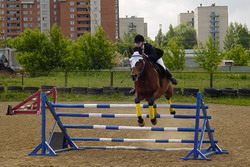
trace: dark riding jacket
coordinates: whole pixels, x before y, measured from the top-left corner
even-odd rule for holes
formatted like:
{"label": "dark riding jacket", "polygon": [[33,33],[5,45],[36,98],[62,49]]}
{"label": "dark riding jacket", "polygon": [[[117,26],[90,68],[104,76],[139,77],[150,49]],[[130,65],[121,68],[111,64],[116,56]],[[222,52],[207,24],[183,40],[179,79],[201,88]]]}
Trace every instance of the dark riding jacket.
{"label": "dark riding jacket", "polygon": [[163,51],[163,50],[156,48],[154,48],[151,44],[147,43],[145,43],[143,48],[143,46],[141,47],[134,47],[133,51],[135,51],[133,52],[137,51],[141,54],[143,53],[147,55],[151,61],[155,62],[162,57],[164,52]]}

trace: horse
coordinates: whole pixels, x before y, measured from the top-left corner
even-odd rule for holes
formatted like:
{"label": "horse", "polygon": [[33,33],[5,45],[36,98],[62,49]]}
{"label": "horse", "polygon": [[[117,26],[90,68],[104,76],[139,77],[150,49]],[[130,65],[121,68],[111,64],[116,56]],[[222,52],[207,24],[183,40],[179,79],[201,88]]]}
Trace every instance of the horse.
{"label": "horse", "polygon": [[[149,113],[149,117],[153,125],[157,125],[157,119],[155,118],[155,114],[158,114],[156,110],[153,105],[154,105],[156,100],[162,96],[164,94],[167,100],[167,104],[171,104],[171,98],[173,95],[173,89],[171,81],[166,78],[167,77],[160,78],[160,76],[156,70],[155,69],[152,62],[150,60],[145,54],[140,55],[138,52],[134,52],[134,53],[130,59],[131,76],[134,83],[136,97],[134,101],[136,110],[136,115],[138,119],[138,125],[142,127],[145,125],[140,108],[140,102],[145,99],[148,103]],[[175,114],[175,110],[172,108],[170,108],[170,112],[173,116]]]}

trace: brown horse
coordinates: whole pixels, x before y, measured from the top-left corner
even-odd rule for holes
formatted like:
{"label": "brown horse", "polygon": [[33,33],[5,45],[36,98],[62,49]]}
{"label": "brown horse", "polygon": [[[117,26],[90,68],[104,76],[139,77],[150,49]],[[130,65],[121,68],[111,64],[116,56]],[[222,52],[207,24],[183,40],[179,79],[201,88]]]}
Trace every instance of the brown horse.
{"label": "brown horse", "polygon": [[[134,82],[136,94],[135,102],[136,106],[136,112],[138,119],[138,125],[140,126],[144,126],[144,121],[142,117],[142,114],[140,110],[140,102],[145,99],[148,103],[149,107],[149,118],[151,119],[151,123],[154,125],[158,124],[157,123],[155,116],[157,113],[156,109],[153,106],[155,102],[155,100],[159,98],[164,94],[167,100],[167,104],[171,104],[171,100],[170,99],[173,95],[173,88],[171,82],[165,77],[161,79],[159,75],[154,68],[152,63],[146,55],[141,55],[137,53],[132,56],[130,60],[131,70],[131,76]],[[170,112],[171,114],[175,114],[174,108],[170,108]]]}

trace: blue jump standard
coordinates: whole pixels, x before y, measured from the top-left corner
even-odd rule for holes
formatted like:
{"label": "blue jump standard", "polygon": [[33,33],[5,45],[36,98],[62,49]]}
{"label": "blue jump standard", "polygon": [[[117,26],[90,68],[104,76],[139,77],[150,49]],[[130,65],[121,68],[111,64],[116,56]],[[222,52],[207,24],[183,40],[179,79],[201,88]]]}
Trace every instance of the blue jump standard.
{"label": "blue jump standard", "polygon": [[[167,151],[180,150],[191,151],[182,159],[187,160],[193,159],[194,160],[212,160],[206,157],[215,154],[224,154],[229,153],[224,151],[217,145],[218,141],[214,139],[213,135],[214,129],[210,127],[209,120],[212,117],[207,115],[206,109],[209,107],[203,104],[201,92],[197,94],[197,98],[196,105],[154,105],[155,108],[168,108],[191,109],[196,109],[196,115],[168,115],[164,114],[160,115],[156,115],[156,118],[173,118],[194,119],[195,121],[194,128],[165,127],[144,127],[126,126],[92,125],[69,125],[63,124],[60,118],[61,116],[70,117],[82,117],[117,118],[136,118],[136,114],[119,114],[81,113],[57,113],[54,107],[61,108],[133,108],[136,106],[133,104],[63,104],[51,104],[47,98],[45,93],[42,93],[42,101],[41,110],[42,116],[41,139],[41,143],[28,155],[39,156],[37,155],[48,156],[57,156],[57,153],[60,152],[72,150],[95,149],[99,148],[100,149],[119,149],[161,151]],[[134,139],[112,138],[104,138],[72,137],[67,133],[68,128],[94,129],[113,130],[135,130],[158,131],[165,131],[188,132],[194,132],[194,139]],[[137,147],[117,146],[84,146],[78,147],[73,141],[93,141],[116,142],[143,142],[166,143],[193,143],[193,149],[188,148],[168,149],[158,149]],[[66,146],[70,147],[69,148],[57,150],[54,151],[46,140],[46,104],[55,121],[55,123],[51,131],[50,136],[54,133],[55,127],[57,125],[66,139],[65,147]],[[202,148],[203,143],[209,144],[210,148]],[[148,105],[141,104],[141,108],[148,108]],[[205,131],[208,135],[208,139],[204,139]],[[147,118],[149,117],[148,114],[143,114],[142,117]]]}

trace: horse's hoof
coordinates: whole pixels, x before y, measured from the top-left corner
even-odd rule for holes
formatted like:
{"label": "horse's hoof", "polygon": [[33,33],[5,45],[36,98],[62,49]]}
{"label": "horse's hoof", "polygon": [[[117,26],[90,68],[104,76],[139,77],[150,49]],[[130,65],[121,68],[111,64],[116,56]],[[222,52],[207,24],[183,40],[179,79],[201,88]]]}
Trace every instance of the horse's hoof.
{"label": "horse's hoof", "polygon": [[154,125],[158,124],[157,123],[157,119],[155,118],[153,119],[151,119],[151,123]]}
{"label": "horse's hoof", "polygon": [[145,122],[140,123],[139,121],[138,124],[140,127],[144,127],[145,123]]}
{"label": "horse's hoof", "polygon": [[171,111],[170,113],[171,115],[175,115],[176,113],[176,111]]}
{"label": "horse's hoof", "polygon": [[138,120],[138,125],[141,127],[143,127],[145,124],[144,120],[140,117]]}

